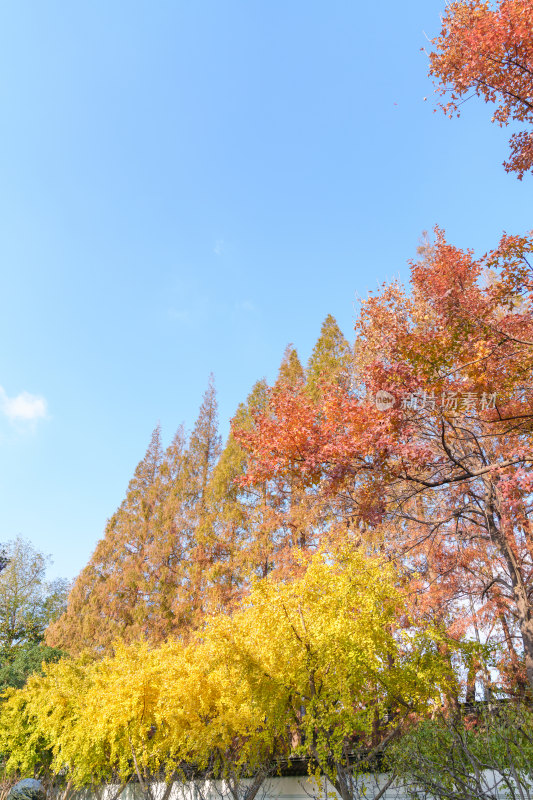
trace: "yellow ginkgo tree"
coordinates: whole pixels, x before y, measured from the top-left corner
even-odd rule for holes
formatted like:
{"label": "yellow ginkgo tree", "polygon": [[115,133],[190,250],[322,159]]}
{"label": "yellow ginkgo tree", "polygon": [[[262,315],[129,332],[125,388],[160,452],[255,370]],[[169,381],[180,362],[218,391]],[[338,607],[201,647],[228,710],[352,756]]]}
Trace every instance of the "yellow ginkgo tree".
{"label": "yellow ginkgo tree", "polygon": [[262,736],[266,728],[293,745],[293,753],[309,757],[312,770],[327,776],[343,800],[351,800],[356,792],[358,768],[369,768],[391,740],[400,734],[409,719],[430,713],[433,706],[440,705],[450,686],[456,691],[455,678],[450,672],[450,659],[442,659],[438,632],[427,630],[412,617],[392,566],[380,559],[349,548],[332,555],[317,554],[299,579],[288,582],[257,581],[244,608],[231,618],[218,618],[208,634],[217,638],[224,657],[239,665],[241,681],[247,682]]}
{"label": "yellow ginkgo tree", "polygon": [[4,771],[8,774],[31,775],[42,779],[57,793],[67,796],[74,787],[91,786],[96,793],[100,785],[117,782],[117,774],[109,758],[109,746],[98,735],[91,712],[91,699],[94,695],[94,678],[100,664],[86,658],[76,660],[66,659],[44,666],[44,675],[31,675],[23,689],[10,689],[4,694],[0,708],[0,752],[3,758]]}
{"label": "yellow ginkgo tree", "polygon": [[33,676],[23,689],[8,693],[0,707],[0,749],[5,755],[7,769],[24,775],[51,772],[78,786],[114,781],[119,789],[134,778],[146,800],[154,800],[154,782],[165,783],[157,792],[158,800],[168,800],[173,782],[218,780],[219,790],[238,800],[254,800],[266,777],[282,767],[283,761],[299,755],[308,758],[310,772],[327,776],[343,800],[354,800],[360,775],[412,719],[427,715],[455,682],[448,656],[444,659],[438,633],[424,628],[409,612],[409,605],[392,566],[379,557],[348,547],[337,552],[316,554],[297,578],[285,581],[268,578],[256,582],[236,613],[212,616],[190,641],[170,640],[155,648],[145,643],[115,644],[113,654],[101,660],[83,657],[46,666],[43,676]]}

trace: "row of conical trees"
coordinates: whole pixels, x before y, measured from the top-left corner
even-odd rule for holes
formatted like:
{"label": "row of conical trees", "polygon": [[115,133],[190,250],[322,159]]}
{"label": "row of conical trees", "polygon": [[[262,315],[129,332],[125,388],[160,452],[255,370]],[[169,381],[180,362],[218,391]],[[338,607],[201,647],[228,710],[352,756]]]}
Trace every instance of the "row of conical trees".
{"label": "row of conical trees", "polygon": [[118,637],[126,642],[142,639],[157,643],[175,634],[182,635],[198,627],[205,615],[232,608],[249,588],[253,576],[264,576],[275,570],[281,575],[298,571],[300,550],[310,552],[332,525],[303,489],[297,475],[245,486],[238,482],[245,473],[250,455],[233,431],[244,432],[253,425],[254,413],[266,411],[271,393],[292,387],[305,390],[315,399],[324,380],[350,382],[351,348],[331,314],[324,321],[320,335],[305,370],[293,345],[287,347],[273,388],[264,380],[257,381],[246,401],[239,406],[225,447],[219,434],[216,393],[212,376],[190,436],[180,427],[167,449],[162,448],[160,427],[155,428],[148,449],[136,469],[123,502],[110,519],[90,561],[74,583],[66,612],[47,631],[48,642],[74,654],[90,647],[105,651]]}

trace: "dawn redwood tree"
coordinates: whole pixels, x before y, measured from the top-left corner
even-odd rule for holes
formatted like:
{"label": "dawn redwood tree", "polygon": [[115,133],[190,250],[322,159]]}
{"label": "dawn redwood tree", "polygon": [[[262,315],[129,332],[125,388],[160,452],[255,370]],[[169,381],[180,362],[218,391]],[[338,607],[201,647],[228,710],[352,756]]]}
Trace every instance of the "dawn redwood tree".
{"label": "dawn redwood tree", "polygon": [[[268,494],[264,486],[254,489],[240,486],[238,481],[246,472],[248,454],[231,432],[215,466],[207,489],[209,566],[207,573],[208,585],[205,590],[207,607],[211,612],[231,608],[249,587],[251,577],[262,573],[265,562],[270,562],[273,557],[270,535]],[[266,410],[268,386],[264,379],[256,383],[246,401],[239,406],[235,416],[240,427],[251,429],[253,413]]]}
{"label": "dawn redwood tree", "polygon": [[533,131],[530,127],[533,121],[533,0],[498,0],[494,4],[484,0],[461,0],[448,4],[443,16],[441,34],[432,41],[434,49],[430,56],[430,74],[435,80],[438,92],[449,99],[440,105],[448,115],[459,114],[460,106],[472,93],[495,105],[492,121],[503,127],[515,122],[525,129],[514,133],[510,139],[510,159],[503,163],[507,172],[516,172],[519,179],[533,168]]}
{"label": "dawn redwood tree", "polygon": [[328,384],[336,381],[347,387],[350,385],[351,379],[353,356],[350,346],[332,315],[328,314],[322,325],[320,335],[314,347],[307,366],[306,375],[306,388],[311,397],[315,398],[319,395],[322,384]]}
{"label": "dawn redwood tree", "polygon": [[183,489],[184,477],[185,441],[183,431],[179,430],[165,452],[161,447],[159,426],[153,432],[150,444],[142,461],[138,464],[124,500],[107,524],[104,536],[99,542],[91,559],[75,581],[70,593],[66,612],[47,629],[47,643],[76,654],[87,648],[107,651],[117,637],[130,641],[143,637],[157,642],[181,626],[173,608],[177,585],[181,583],[182,529],[177,497]]}
{"label": "dawn redwood tree", "polygon": [[275,389],[288,388],[294,388],[303,384],[305,380],[305,374],[296,349],[291,343],[285,349],[274,387]]}
{"label": "dawn redwood tree", "polygon": [[[263,563],[263,570],[255,573],[264,576],[273,570],[279,576],[287,576],[301,571],[304,561],[309,558],[326,535],[333,535],[335,528],[328,503],[320,502],[313,487],[305,482],[296,463],[292,469],[273,474],[255,484],[239,481],[241,487],[257,495],[262,494],[262,501],[256,510],[251,546],[258,554],[262,551],[264,555],[254,559],[258,566]],[[257,416],[269,417],[276,406],[279,398],[296,398],[302,394],[317,400],[324,388],[332,384],[348,388],[350,381],[350,366],[353,358],[350,347],[333,316],[327,315],[305,371],[302,367],[295,348],[291,345],[286,348],[275,383],[260,408],[253,408],[250,420],[245,426],[237,415],[233,421],[233,429],[239,442],[254,430],[253,421]]]}
{"label": "dawn redwood tree", "polygon": [[[257,483],[243,485],[242,480],[248,468],[249,453],[232,430],[227,445],[215,470],[213,478],[213,532],[217,531],[215,538],[220,546],[231,529],[233,538],[236,534],[241,544],[231,547],[233,556],[227,560],[225,570],[235,570],[234,575],[240,572],[242,579],[241,591],[247,591],[251,576],[264,577],[272,572],[287,576],[302,568],[303,561],[315,551],[321,532],[329,525],[324,510],[308,492],[296,471],[289,476],[282,474]],[[246,403],[239,408],[233,420],[233,430],[241,432],[253,432],[255,416],[269,414],[269,398],[286,393],[297,393],[303,391],[318,395],[322,385],[333,381],[348,384],[347,378],[352,357],[349,346],[333,317],[329,314],[322,326],[321,334],[315,345],[306,371],[302,366],[296,349],[290,343],[285,350],[274,385],[270,391],[265,381],[259,381],[254,387]],[[226,525],[232,519],[231,528]],[[241,564],[236,571],[237,561]]]}
{"label": "dawn redwood tree", "polygon": [[188,631],[198,623],[202,613],[210,556],[208,487],[220,452],[220,438],[218,434],[216,393],[211,376],[195,425],[188,442],[181,427],[166,451],[161,447],[159,426],[154,430],[150,444],[131,481],[124,501],[109,521],[104,535],[90,561],[76,580],[70,594],[67,610],[47,631],[47,642],[75,654],[87,648],[107,651],[117,637],[126,641],[147,640],[154,643],[163,641],[170,635]]}
{"label": "dawn redwood tree", "polygon": [[[269,491],[276,514],[276,524],[274,545],[275,557],[272,567],[280,572],[292,572],[295,566],[293,555],[297,548],[305,550],[310,546],[310,528],[305,499],[298,475],[294,473],[289,476],[281,474],[270,481]],[[299,392],[305,387],[306,375],[294,345],[290,344],[286,348],[273,389],[273,393],[284,392]]]}
{"label": "dawn redwood tree", "polygon": [[213,375],[211,374],[209,380],[208,387],[204,395],[197,420],[190,437],[187,460],[189,473],[191,481],[191,495],[194,505],[199,505],[202,509],[206,504],[206,494],[209,481],[221,450],[221,442],[218,430],[218,409]]}
{"label": "dawn redwood tree", "polygon": [[533,243],[529,237],[504,236],[496,249],[479,259],[448,244],[439,230],[435,245],[421,262],[413,264],[410,296],[397,284],[388,284],[363,304],[358,324],[352,392],[334,385],[315,403],[304,391],[272,393],[268,414],[257,418],[255,431],[242,433],[241,440],[250,451],[249,483],[298,474],[300,480],[386,558],[400,559],[406,573],[412,572],[414,594],[441,620],[469,630],[496,627],[517,670],[515,637],[518,632],[529,684],[533,688],[533,532],[531,526],[533,475],[533,387],[530,368],[533,358],[533,274],[528,259]]}
{"label": "dawn redwood tree", "polygon": [[[250,541],[250,553],[255,552],[248,562],[256,565],[256,574],[263,577],[273,570],[281,574],[288,574],[301,568],[302,558],[309,557],[324,538],[336,535],[336,521],[328,502],[322,502],[313,485],[303,479],[296,460],[290,467],[277,473],[270,471],[256,482],[245,480],[244,475],[236,477],[241,489],[245,489],[260,502],[256,507],[256,521]],[[334,317],[327,315],[305,371],[293,346],[287,346],[275,383],[269,392],[265,386],[265,396],[260,407],[251,408],[251,415],[244,424],[238,413],[232,421],[233,437],[247,455],[242,471],[248,473],[256,455],[247,444],[248,437],[258,434],[253,422],[258,418],[266,420],[271,416],[275,418],[280,404],[286,401],[290,404],[307,397],[309,408],[321,397],[324,390],[333,385],[346,389],[350,386],[353,354]],[[339,523],[344,531],[344,519]]]}
{"label": "dawn redwood tree", "polygon": [[221,440],[218,430],[218,409],[213,375],[211,375],[200,409],[198,417],[190,437],[185,463],[186,469],[186,511],[189,516],[189,541],[186,548],[186,579],[182,587],[182,595],[181,604],[187,624],[193,627],[200,622],[205,606],[206,596],[209,585],[209,572],[212,566],[211,533],[211,518],[209,506],[209,486],[213,473],[221,452]]}

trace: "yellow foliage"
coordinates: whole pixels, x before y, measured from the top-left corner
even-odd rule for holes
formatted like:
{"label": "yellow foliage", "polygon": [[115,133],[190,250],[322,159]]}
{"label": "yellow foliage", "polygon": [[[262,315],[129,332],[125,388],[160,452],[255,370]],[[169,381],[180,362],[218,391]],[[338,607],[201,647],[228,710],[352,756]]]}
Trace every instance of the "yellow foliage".
{"label": "yellow foliage", "polygon": [[8,692],[0,710],[0,750],[8,755],[7,769],[29,774],[46,767],[57,773],[63,771],[77,786],[113,778],[126,781],[135,771],[141,779],[165,769],[168,780],[186,764],[224,774],[230,764],[250,773],[266,760],[295,748],[313,756],[321,766],[341,758],[345,742],[366,742],[378,717],[391,714],[399,719],[413,713],[426,713],[445,687],[450,662],[443,662],[431,633],[418,628],[410,618],[394,570],[379,559],[349,548],[332,556],[317,554],[299,579],[283,582],[267,579],[256,582],[244,604],[233,616],[215,615],[188,645],[174,639],[160,646],[115,644],[113,655],[101,660],[65,660],[46,666],[43,676],[31,677],[24,689]]}

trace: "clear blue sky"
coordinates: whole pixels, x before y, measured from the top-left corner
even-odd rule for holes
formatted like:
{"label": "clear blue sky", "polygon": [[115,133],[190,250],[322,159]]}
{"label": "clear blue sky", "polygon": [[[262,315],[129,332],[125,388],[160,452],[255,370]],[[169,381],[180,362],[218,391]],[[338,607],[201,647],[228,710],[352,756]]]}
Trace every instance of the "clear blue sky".
{"label": "clear blue sky", "polygon": [[55,558],[52,574],[73,578],[85,564],[117,505],[158,421],[166,443],[181,422],[192,427],[211,370],[217,379],[222,431],[256,379],[274,377],[286,343],[294,342],[305,362],[328,312],[335,316],[347,336],[352,337],[355,298],[392,276],[406,277],[421,232],[439,223],[454,243],[483,252],[496,244],[502,230],[521,233],[532,227],[532,180],[517,181],[502,170],[508,133],[490,125],[491,110],[473,99],[457,122],[432,113],[433,93],[422,48],[438,30],[443,1],[369,3],[262,0],[68,2],[9,0],[0,8],[0,262],[1,266],[0,451],[0,540],[22,535]]}

